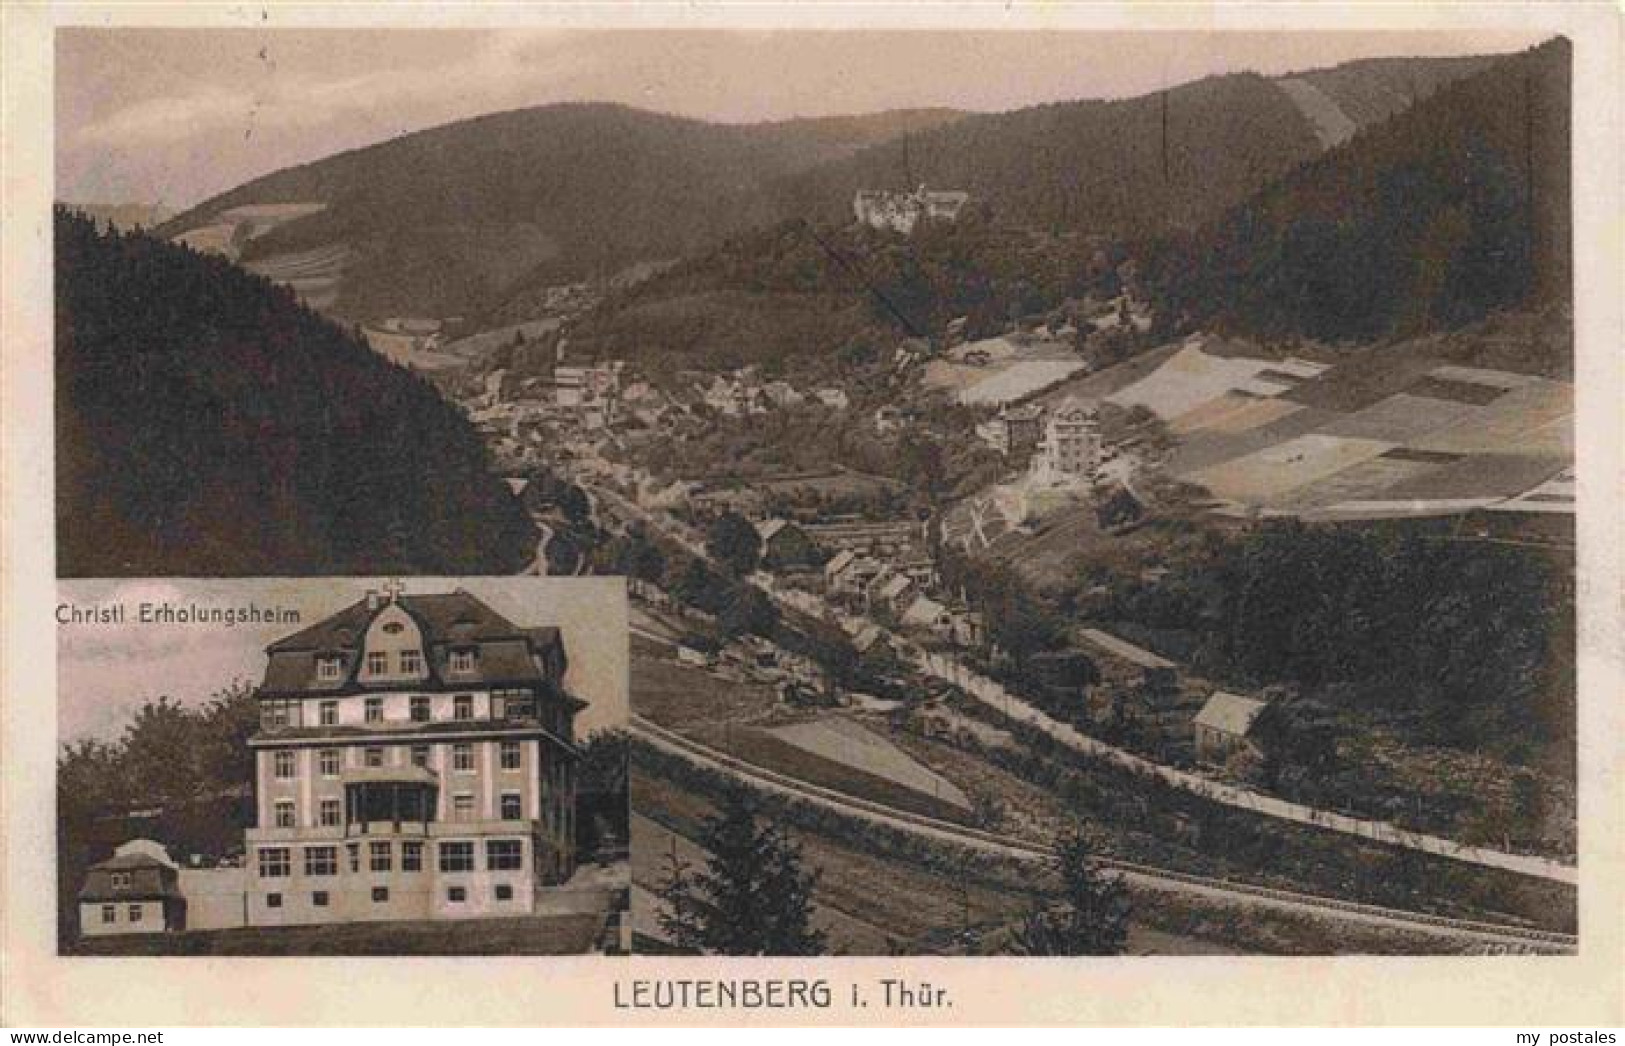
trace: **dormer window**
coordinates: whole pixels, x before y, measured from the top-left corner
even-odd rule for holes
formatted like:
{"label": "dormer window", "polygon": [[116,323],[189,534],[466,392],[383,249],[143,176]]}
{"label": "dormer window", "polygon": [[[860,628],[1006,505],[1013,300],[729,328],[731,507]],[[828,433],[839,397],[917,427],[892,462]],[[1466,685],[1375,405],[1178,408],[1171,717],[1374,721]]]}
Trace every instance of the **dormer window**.
{"label": "dormer window", "polygon": [[317,679],[322,682],[335,682],[342,679],[343,669],[343,658],[336,656],[325,656],[317,658]]}
{"label": "dormer window", "polygon": [[370,675],[382,675],[388,672],[388,655],[384,652],[379,651],[367,653],[367,670]]}
{"label": "dormer window", "polygon": [[421,674],[423,669],[423,661],[421,651],[416,649],[408,649],[400,652],[400,669],[402,674],[411,675]]}
{"label": "dormer window", "polygon": [[472,649],[461,649],[452,651],[450,657],[450,670],[454,673],[470,673],[475,670],[476,656],[476,651]]}
{"label": "dormer window", "polygon": [[111,873],[111,888],[115,890],[128,890],[131,886],[131,873],[126,871],[124,872],[115,872]]}

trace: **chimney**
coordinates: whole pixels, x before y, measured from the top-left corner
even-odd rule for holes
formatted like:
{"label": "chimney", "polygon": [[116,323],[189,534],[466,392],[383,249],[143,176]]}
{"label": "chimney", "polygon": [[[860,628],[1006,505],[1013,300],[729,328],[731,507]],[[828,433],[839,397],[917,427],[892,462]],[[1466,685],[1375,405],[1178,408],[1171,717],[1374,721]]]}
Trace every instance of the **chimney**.
{"label": "chimney", "polygon": [[369,612],[374,612],[378,610],[381,604],[381,594],[376,590],[370,589],[366,591],[366,604]]}

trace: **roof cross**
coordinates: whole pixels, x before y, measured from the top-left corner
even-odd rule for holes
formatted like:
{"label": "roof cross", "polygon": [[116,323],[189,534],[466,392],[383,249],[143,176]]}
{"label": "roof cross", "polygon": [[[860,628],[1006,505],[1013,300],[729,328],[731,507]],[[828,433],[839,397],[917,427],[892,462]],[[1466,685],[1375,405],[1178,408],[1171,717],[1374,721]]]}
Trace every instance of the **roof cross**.
{"label": "roof cross", "polygon": [[404,590],[404,584],[398,579],[394,578],[390,578],[382,587],[383,592],[387,595],[389,601],[393,602],[397,600]]}

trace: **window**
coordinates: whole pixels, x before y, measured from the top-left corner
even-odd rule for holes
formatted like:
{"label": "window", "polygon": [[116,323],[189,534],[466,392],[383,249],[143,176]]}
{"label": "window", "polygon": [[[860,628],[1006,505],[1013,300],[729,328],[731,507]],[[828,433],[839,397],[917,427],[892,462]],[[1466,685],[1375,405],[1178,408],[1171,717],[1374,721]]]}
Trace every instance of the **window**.
{"label": "window", "polygon": [[468,743],[458,743],[453,745],[453,771],[460,773],[474,773],[474,759],[472,745]]}
{"label": "window", "polygon": [[392,621],[382,625],[382,630],[385,634],[394,635],[399,635],[404,631],[404,627],[399,621]]}
{"label": "window", "polygon": [[325,682],[331,682],[339,680],[342,675],[343,660],[338,657],[322,657],[317,659],[318,679]]}
{"label": "window", "polygon": [[383,718],[383,702],[381,697],[367,697],[365,701],[365,721],[369,723],[381,722]]}
{"label": "window", "polygon": [[338,724],[338,702],[333,700],[319,702],[319,725],[326,726],[333,726]]}
{"label": "window", "polygon": [[423,661],[421,651],[416,649],[407,649],[400,652],[400,669],[402,674],[412,675],[421,674],[423,670]]}
{"label": "window", "polygon": [[368,675],[381,675],[387,673],[388,667],[388,661],[386,652],[368,652],[366,664]]}
{"label": "window", "polygon": [[474,845],[470,840],[461,842],[442,842],[438,844],[439,860],[439,869],[441,873],[456,872],[470,872],[475,870]]}
{"label": "window", "polygon": [[384,766],[384,753],[382,747],[369,747],[364,750],[364,765],[369,768],[378,768]]}
{"label": "window", "polygon": [[466,889],[461,886],[453,886],[448,887],[447,894],[448,901],[452,903],[463,903],[466,899]]}
{"label": "window", "polygon": [[269,729],[281,728],[290,725],[290,704],[285,700],[264,702],[261,707],[261,715],[262,725]]}
{"label": "window", "polygon": [[130,888],[131,884],[131,872],[120,872],[116,871],[111,873],[111,888],[115,890],[125,890]]}
{"label": "window", "polygon": [[291,828],[295,826],[295,805],[293,800],[276,800],[275,805],[275,826],[279,828]]}
{"label": "window", "polygon": [[330,897],[328,891],[314,891],[312,894],[312,902],[314,907],[328,907]]}
{"label": "window", "polygon": [[131,904],[127,906],[128,921],[132,923],[142,922],[143,908],[141,904]]}
{"label": "window", "polygon": [[471,720],[473,716],[473,695],[461,694],[454,697],[454,719],[459,720]]}
{"label": "window", "polygon": [[517,792],[503,792],[500,798],[500,815],[502,820],[517,820],[522,818],[521,795]]}
{"label": "window", "polygon": [[309,846],[304,849],[304,875],[309,876],[331,876],[337,874],[337,848],[333,846]]}
{"label": "window", "polygon": [[450,657],[450,670],[455,673],[469,673],[475,670],[476,653],[473,649],[452,650]]}
{"label": "window", "polygon": [[282,750],[274,753],[274,773],[276,778],[284,780],[291,779],[295,777],[295,754],[288,750]]}
{"label": "window", "polygon": [[284,847],[267,847],[258,850],[258,867],[260,878],[278,878],[290,876],[291,871],[291,860],[289,848]]}
{"label": "window", "polygon": [[423,843],[416,841],[404,841],[402,845],[401,866],[402,872],[420,872],[422,868]]}
{"label": "window", "polygon": [[104,923],[115,923],[117,918],[117,910],[115,905],[111,904],[105,904],[101,906],[101,921]]}
{"label": "window", "polygon": [[346,845],[348,860],[349,871],[356,874],[360,869],[360,850],[359,843],[350,843]]}
{"label": "window", "polygon": [[535,708],[532,691],[525,689],[514,689],[495,692],[502,698],[504,710],[504,716],[509,719],[532,718],[535,714]]}
{"label": "window", "polygon": [[268,893],[266,896],[266,906],[269,908],[280,908],[282,905],[282,897],[281,893]]}
{"label": "window", "polygon": [[511,884],[496,884],[494,890],[494,896],[497,901],[508,901],[513,899],[513,889]]}
{"label": "window", "polygon": [[431,718],[431,706],[430,699],[426,696],[415,696],[410,699],[410,717],[413,722],[429,722]]}
{"label": "window", "polygon": [[521,747],[518,741],[502,741],[500,747],[500,766],[503,771],[516,771],[521,769]]}
{"label": "window", "polygon": [[392,844],[387,841],[375,841],[370,843],[369,850],[370,861],[369,866],[371,872],[388,872],[392,870],[393,859],[392,852]]}
{"label": "window", "polygon": [[389,899],[389,890],[385,887],[374,887],[371,892],[371,898],[374,903],[386,903]]}
{"label": "window", "polygon": [[342,824],[342,810],[341,801],[336,798],[325,798],[320,801],[319,812],[319,822],[322,827],[338,826]]}
{"label": "window", "polygon": [[324,749],[319,752],[319,772],[323,777],[334,778],[340,775],[340,752],[336,749]]}
{"label": "window", "polygon": [[413,745],[411,748],[411,761],[414,766],[423,767],[428,767],[430,756],[430,745]]}
{"label": "window", "polygon": [[487,840],[486,845],[486,859],[487,869],[492,871],[505,870],[520,870],[523,866],[523,855],[522,842],[518,840]]}
{"label": "window", "polygon": [[474,802],[472,793],[466,792],[458,792],[453,797],[453,820],[462,821],[474,820]]}

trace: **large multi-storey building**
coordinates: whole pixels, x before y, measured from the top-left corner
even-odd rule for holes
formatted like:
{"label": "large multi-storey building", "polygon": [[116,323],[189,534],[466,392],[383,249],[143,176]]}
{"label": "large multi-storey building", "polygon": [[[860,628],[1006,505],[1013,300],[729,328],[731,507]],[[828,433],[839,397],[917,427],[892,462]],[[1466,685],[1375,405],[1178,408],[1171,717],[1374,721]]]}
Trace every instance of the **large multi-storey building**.
{"label": "large multi-storey building", "polygon": [[1097,416],[1092,408],[1069,401],[1051,415],[1040,444],[1034,472],[1040,479],[1058,482],[1092,481],[1101,462],[1102,444]]}
{"label": "large multi-storey building", "polygon": [[536,889],[568,878],[575,868],[575,714],[586,705],[563,690],[566,657],[558,629],[518,627],[467,592],[402,596],[397,589],[374,594],[268,648],[267,672],[258,693],[262,729],[254,737],[257,822],[246,837],[246,921],[251,925],[515,915],[533,911]]}

